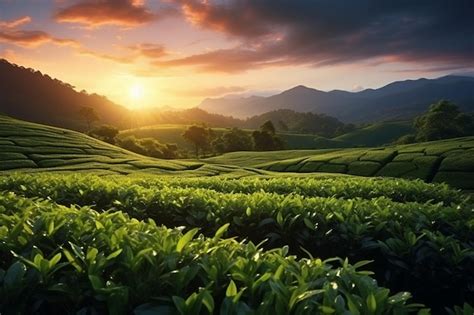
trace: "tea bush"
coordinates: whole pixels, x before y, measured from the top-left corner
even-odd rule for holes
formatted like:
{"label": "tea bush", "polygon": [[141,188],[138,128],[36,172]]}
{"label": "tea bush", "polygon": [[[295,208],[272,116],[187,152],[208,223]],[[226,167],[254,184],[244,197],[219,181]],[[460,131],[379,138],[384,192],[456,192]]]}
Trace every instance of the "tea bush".
{"label": "tea bush", "polygon": [[232,239],[222,239],[226,226],[219,229],[213,237],[196,236],[199,230],[193,229],[184,234],[179,230],[156,226],[153,220],[141,221],[131,219],[121,212],[97,212],[87,207],[63,207],[48,201],[21,198],[12,193],[0,193],[0,313],[5,314],[137,314],[317,314],[406,314],[419,310],[420,314],[427,313],[416,304],[406,304],[411,294],[403,292],[394,295],[387,289],[379,287],[369,272],[358,270],[368,262],[363,261],[352,265],[339,259],[322,260],[315,258],[298,259],[294,256],[288,256],[286,247],[264,251],[250,242],[238,242]]}

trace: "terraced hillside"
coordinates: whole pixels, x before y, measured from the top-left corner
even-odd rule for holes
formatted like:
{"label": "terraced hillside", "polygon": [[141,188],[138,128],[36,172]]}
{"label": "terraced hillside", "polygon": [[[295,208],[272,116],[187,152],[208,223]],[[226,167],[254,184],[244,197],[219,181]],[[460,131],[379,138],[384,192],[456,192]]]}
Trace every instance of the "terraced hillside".
{"label": "terraced hillside", "polygon": [[250,166],[266,170],[281,172],[308,173],[317,172],[337,173],[362,176],[398,177],[412,179],[418,178],[428,182],[445,182],[455,187],[467,190],[474,190],[474,137],[459,138],[408,145],[391,146],[382,148],[362,149],[358,148],[350,149],[335,149],[307,151],[251,152],[238,152],[226,154],[218,157],[207,159],[207,162],[231,164],[242,166]]}
{"label": "terraced hillside", "polygon": [[240,168],[215,165],[203,165],[205,163],[181,161],[162,160],[145,157],[97,140],[77,132],[18,120],[0,115],[0,171],[13,171],[46,172],[50,171],[63,172],[93,172],[103,174],[128,174],[136,172],[144,172],[154,174],[164,174],[177,172],[192,175],[212,175],[231,172],[252,173],[252,171],[247,171]]}
{"label": "terraced hillside", "polygon": [[[299,150],[276,152],[238,152],[200,162],[159,160],[143,157],[71,131],[28,123],[4,117],[0,119],[0,241],[0,314],[68,314],[72,313],[117,314],[412,314],[446,313],[446,308],[457,308],[457,314],[471,314],[474,294],[473,203],[469,196],[444,184],[429,184],[418,180],[360,177],[337,173],[337,166],[379,164],[380,171],[392,163],[416,164],[421,158],[437,157],[437,176],[443,165],[456,165],[469,174],[474,138],[467,138],[416,145],[377,149]],[[310,169],[320,162],[332,174]],[[265,169],[289,171],[293,172],[272,172]],[[260,170],[244,166],[259,166]]]}

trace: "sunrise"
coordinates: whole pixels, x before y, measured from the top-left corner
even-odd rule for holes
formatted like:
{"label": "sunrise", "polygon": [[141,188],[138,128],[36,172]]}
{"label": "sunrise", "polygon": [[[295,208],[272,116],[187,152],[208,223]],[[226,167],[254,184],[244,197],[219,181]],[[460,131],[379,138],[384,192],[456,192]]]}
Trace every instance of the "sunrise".
{"label": "sunrise", "polygon": [[474,315],[474,2],[470,0],[357,1],[281,0],[0,0],[0,314],[269,314],[338,314],[343,315],[424,314]]}

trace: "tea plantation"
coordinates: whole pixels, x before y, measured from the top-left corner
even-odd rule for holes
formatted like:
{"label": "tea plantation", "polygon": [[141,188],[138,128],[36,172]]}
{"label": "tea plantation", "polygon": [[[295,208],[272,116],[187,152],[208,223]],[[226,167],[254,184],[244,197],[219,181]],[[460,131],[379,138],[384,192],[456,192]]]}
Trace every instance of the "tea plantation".
{"label": "tea plantation", "polygon": [[240,168],[217,165],[206,165],[201,162],[194,162],[171,160],[159,160],[142,156],[73,131],[21,121],[0,115],[0,171],[8,171],[21,170],[25,172],[92,172],[105,175],[116,174],[128,174],[136,172],[145,172],[149,174],[165,174],[170,173],[174,174],[194,170],[193,175],[213,175],[237,171],[244,174],[253,172]]}
{"label": "tea plantation", "polygon": [[[455,174],[474,171],[470,167],[473,138],[373,150],[361,149],[251,153],[234,153],[203,161],[165,161],[140,156],[71,131],[22,122],[8,118],[0,118],[0,238],[0,314],[377,314],[473,314],[474,286],[474,203],[469,195],[443,183],[432,183],[442,172]],[[366,162],[380,163],[378,173],[392,163],[419,163],[421,156],[427,160],[433,156],[438,159],[429,177],[413,180],[394,178],[350,176],[350,164]],[[346,167],[344,174],[312,173],[310,167],[319,162],[329,171],[335,171],[338,164]],[[254,165],[245,164],[254,156]]]}
{"label": "tea plantation", "polygon": [[250,165],[256,168],[279,172],[309,173],[316,172],[337,173],[362,176],[372,176],[397,177],[411,179],[421,179],[427,182],[445,182],[454,187],[466,190],[474,190],[474,137],[460,138],[422,143],[367,149],[336,149],[296,151],[260,152],[235,152],[208,159],[207,162],[214,163],[222,163],[238,165]]}

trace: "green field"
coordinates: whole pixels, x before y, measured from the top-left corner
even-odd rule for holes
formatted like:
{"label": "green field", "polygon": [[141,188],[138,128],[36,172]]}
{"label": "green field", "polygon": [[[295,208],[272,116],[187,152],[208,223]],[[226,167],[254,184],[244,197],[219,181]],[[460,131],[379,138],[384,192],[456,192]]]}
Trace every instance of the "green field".
{"label": "green field", "polygon": [[200,161],[162,160],[144,157],[107,144],[76,132],[0,117],[0,293],[0,313],[11,314],[249,314],[422,314],[444,314],[449,307],[455,314],[471,314],[473,309],[468,303],[474,299],[474,203],[468,195],[445,184],[398,178],[411,177],[436,182],[447,181],[451,186],[472,189],[474,137],[375,149],[294,150],[271,152],[236,152]]}
{"label": "green field", "polygon": [[296,150],[268,152],[235,152],[207,159],[206,162],[213,163],[230,164],[240,166],[249,166],[270,171],[302,173],[322,172],[364,176],[398,177],[410,179],[418,178],[428,182],[445,182],[455,187],[467,190],[474,190],[474,137],[460,138],[423,143],[375,148],[360,148],[313,150]]}
{"label": "green field", "polygon": [[358,129],[349,133],[339,136],[333,139],[334,140],[349,144],[353,146],[377,146],[389,144],[393,142],[402,136],[414,133],[414,129],[411,121],[387,121],[389,122],[376,123],[361,129]]}

